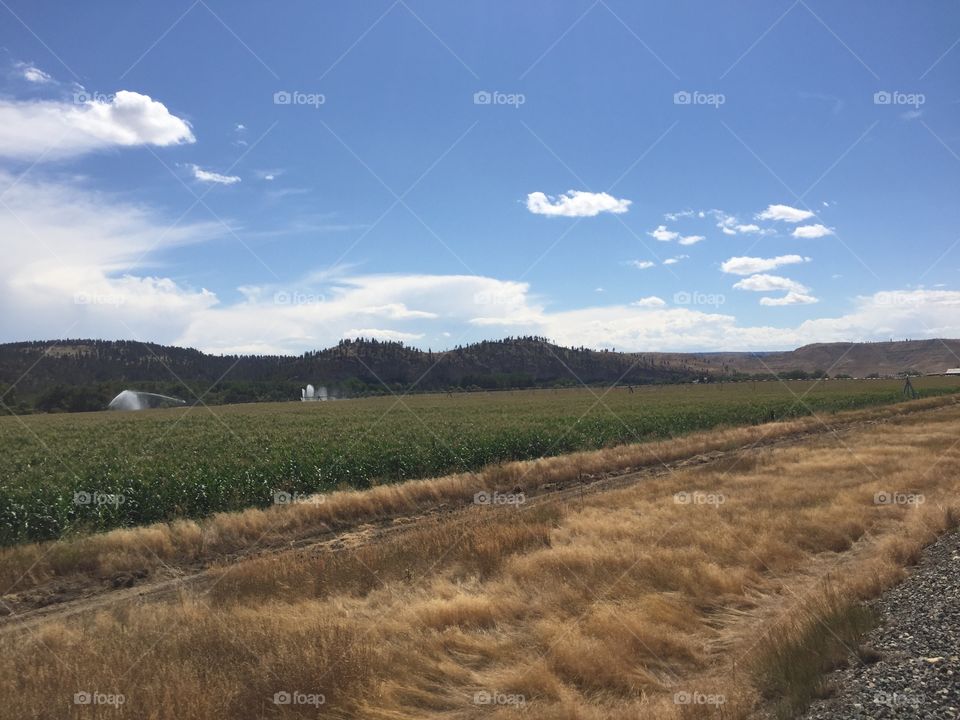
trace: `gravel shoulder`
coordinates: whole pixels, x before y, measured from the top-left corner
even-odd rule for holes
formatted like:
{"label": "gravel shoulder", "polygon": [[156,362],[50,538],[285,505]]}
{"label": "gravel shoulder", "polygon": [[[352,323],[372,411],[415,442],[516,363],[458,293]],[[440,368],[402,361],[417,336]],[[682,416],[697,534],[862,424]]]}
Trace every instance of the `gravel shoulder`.
{"label": "gravel shoulder", "polygon": [[827,679],[837,690],[832,698],[815,701],[802,717],[806,720],[913,718],[927,720],[954,720],[960,718],[960,570],[960,530],[946,534],[925,550],[921,562],[905,580],[873,603],[881,618],[881,624],[865,638],[864,645],[878,652],[881,658],[870,665],[854,660],[849,667],[831,674]]}

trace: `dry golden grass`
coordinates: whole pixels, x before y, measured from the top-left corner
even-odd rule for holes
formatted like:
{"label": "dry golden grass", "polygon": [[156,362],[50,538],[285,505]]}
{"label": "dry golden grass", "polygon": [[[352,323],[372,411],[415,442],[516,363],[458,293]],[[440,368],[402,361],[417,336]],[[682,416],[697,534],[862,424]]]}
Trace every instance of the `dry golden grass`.
{"label": "dry golden grass", "polygon": [[[858,604],[897,581],[925,544],[955,524],[960,473],[960,409],[952,407],[919,414],[889,412],[890,422],[679,471],[616,490],[566,500],[546,499],[523,508],[483,508],[420,522],[384,541],[335,552],[300,551],[235,563],[213,570],[209,584],[171,603],[116,606],[90,617],[51,622],[0,637],[0,718],[114,717],[198,719],[320,716],[314,705],[274,705],[275,692],[324,695],[323,718],[501,718],[599,720],[717,717],[746,719],[763,707],[787,714],[816,690],[820,672],[844,657],[868,619]],[[428,488],[441,501],[450,482],[478,488],[485,479],[472,476],[370,491],[374,497],[349,500],[377,513],[392,492],[395,502],[415,506]],[[638,447],[568,458],[566,472],[580,463],[595,471],[637,466],[651,449]],[[687,453],[743,444],[754,428],[684,439]],[[124,694],[121,709],[71,704],[75,692]],[[876,504],[876,492],[923,494],[923,504]],[[538,482],[562,473],[558,460],[542,461]],[[496,484],[510,487],[523,472],[506,467]]]}
{"label": "dry golden grass", "polygon": [[710,452],[728,450],[807,432],[823,431],[825,422],[833,426],[900,417],[958,403],[952,395],[874,409],[835,413],[824,418],[808,417],[790,421],[696,433],[671,440],[618,446],[597,451],[490,466],[482,471],[381,486],[361,491],[340,491],[319,497],[319,501],[215,515],[203,521],[185,520],[114,531],[77,539],[23,545],[0,549],[0,588],[4,595],[26,591],[50,581],[80,574],[87,578],[106,579],[118,573],[194,566],[251,550],[288,545],[292,541],[377,520],[417,514],[441,504],[468,505],[476,492],[519,488],[528,493],[548,483],[567,483],[581,476],[620,472],[636,468],[653,467]]}

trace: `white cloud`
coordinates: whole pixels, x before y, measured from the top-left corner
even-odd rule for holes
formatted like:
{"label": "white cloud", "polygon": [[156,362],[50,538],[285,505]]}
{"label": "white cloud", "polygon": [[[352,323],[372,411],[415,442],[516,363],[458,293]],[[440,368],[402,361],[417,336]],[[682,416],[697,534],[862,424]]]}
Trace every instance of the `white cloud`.
{"label": "white cloud", "polygon": [[778,291],[782,290],[803,293],[809,291],[806,287],[800,283],[791,279],[779,276],[767,274],[755,274],[736,282],[733,287],[737,289],[759,292],[763,292]]}
{"label": "white cloud", "polygon": [[54,159],[79,155],[107,148],[146,145],[165,146],[196,142],[190,127],[186,121],[171,114],[163,104],[137,92],[118,91],[112,100],[77,103],[45,100],[28,102],[0,99],[0,156],[18,159]]}
{"label": "white cloud", "polygon": [[796,223],[813,217],[814,213],[810,211],[795,208],[781,204],[770,204],[767,209],[757,214],[756,219],[782,221],[792,223]]}
{"label": "white cloud", "polygon": [[17,67],[23,78],[32,83],[39,84],[48,84],[53,82],[52,76],[40,69],[32,65],[24,63],[18,63]]}
{"label": "white cloud", "polygon": [[651,268],[655,266],[655,262],[650,261],[632,260],[627,263],[637,269],[642,270]]}
{"label": "white cloud", "polygon": [[667,265],[667,266],[676,264],[682,260],[688,258],[688,255],[680,255],[668,258],[663,261],[663,265]]}
{"label": "white cloud", "polygon": [[662,307],[666,305],[666,302],[662,299],[656,296],[649,296],[631,303],[631,306],[651,308]]}
{"label": "white cloud", "polygon": [[766,272],[787,265],[807,262],[811,259],[797,255],[784,255],[771,258],[747,257],[732,257],[721,264],[721,270],[725,273],[739,275],[749,275]]}
{"label": "white cloud", "polygon": [[534,192],[527,195],[527,208],[531,213],[550,216],[581,217],[592,217],[604,212],[618,214],[627,212],[632,201],[624,199],[618,199],[606,193],[597,193],[571,190],[567,193],[556,197],[549,197],[542,192]]}
{"label": "white cloud", "polygon": [[740,223],[736,216],[719,209],[711,209],[710,211],[699,211],[699,217],[703,218],[707,215],[713,216],[716,220],[716,226],[726,235],[731,236],[739,234],[768,234],[773,231],[763,229],[755,224],[748,224]]}
{"label": "white cloud", "polygon": [[191,168],[194,178],[202,182],[206,182],[226,185],[230,185],[241,182],[240,176],[229,176],[205,170],[194,164],[189,166]]}
{"label": "white cloud", "polygon": [[818,299],[808,294],[791,290],[787,294],[780,298],[764,297],[759,300],[760,304],[766,306],[785,306],[799,304],[812,304],[818,302]]}
{"label": "white cloud", "polygon": [[673,231],[669,231],[664,225],[659,225],[655,230],[647,232],[648,235],[661,242],[669,242],[676,239],[679,235],[679,233]]}
{"label": "white cloud", "polygon": [[679,240],[679,244],[683,246],[689,246],[705,240],[705,236],[699,235],[691,235],[689,236],[682,236]]}
{"label": "white cloud", "polygon": [[664,213],[664,219],[671,222],[674,222],[680,219],[694,216],[694,210],[688,209],[683,211],[668,213]]}
{"label": "white cloud", "polygon": [[834,230],[821,224],[815,224],[811,225],[806,225],[798,227],[791,233],[794,238],[807,239],[815,239],[834,234]]}
{"label": "white cloud", "polygon": [[[0,212],[0,251],[5,261],[0,280],[0,306],[7,310],[0,328],[0,341],[74,337],[133,338],[197,347],[208,352],[295,353],[334,345],[340,338],[361,335],[402,340],[437,349],[450,343],[521,334],[542,334],[562,344],[633,351],[781,349],[816,342],[863,341],[902,337],[960,337],[960,291],[944,289],[893,290],[856,298],[848,311],[783,327],[741,324],[733,315],[658,304],[652,295],[632,304],[597,305],[562,311],[550,311],[528,284],[474,275],[348,275],[349,267],[333,273],[307,273],[298,282],[244,287],[241,300],[225,301],[212,292],[156,273],[157,254],[185,244],[214,240],[224,230],[219,223],[175,227],[151,210],[85,188],[81,180],[63,184],[24,178],[14,185],[15,176],[0,170],[0,188],[5,188],[5,212]],[[815,299],[786,278],[762,285],[780,290],[784,297],[760,299],[768,306],[803,304]]]}

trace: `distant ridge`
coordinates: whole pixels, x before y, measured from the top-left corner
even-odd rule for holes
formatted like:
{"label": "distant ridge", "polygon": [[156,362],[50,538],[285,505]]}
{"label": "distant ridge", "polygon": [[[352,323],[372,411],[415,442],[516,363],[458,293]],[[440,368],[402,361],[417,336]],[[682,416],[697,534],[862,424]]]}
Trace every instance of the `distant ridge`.
{"label": "distant ridge", "polygon": [[344,340],[334,347],[297,356],[215,356],[193,349],[138,342],[71,339],[0,344],[0,412],[101,410],[119,391],[129,388],[179,396],[192,403],[200,396],[206,404],[298,399],[305,383],[329,387],[333,395],[351,396],[402,392],[623,384],[666,383],[729,379],[753,375],[823,373],[856,377],[938,373],[960,365],[960,340],[922,340],[890,342],[813,344],[785,352],[651,353],[625,353],[561,347],[537,336],[481,342],[440,352],[422,351],[399,343],[370,340]]}

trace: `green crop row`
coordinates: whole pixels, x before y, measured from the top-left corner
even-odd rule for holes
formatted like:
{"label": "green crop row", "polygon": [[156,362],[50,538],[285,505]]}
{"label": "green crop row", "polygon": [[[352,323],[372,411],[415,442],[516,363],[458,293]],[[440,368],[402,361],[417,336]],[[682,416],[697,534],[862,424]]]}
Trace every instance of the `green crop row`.
{"label": "green crop row", "polygon": [[[279,403],[145,411],[137,413],[95,413],[0,418],[0,544],[10,544],[186,517],[202,517],[218,511],[268,506],[278,493],[311,493],[477,469],[490,464],[681,435],[695,431],[852,409],[903,400],[898,381],[843,381],[831,380],[643,387],[631,392],[624,388],[532,391],[374,398],[317,403]],[[960,391],[956,378],[924,378],[913,383],[922,396]]]}

